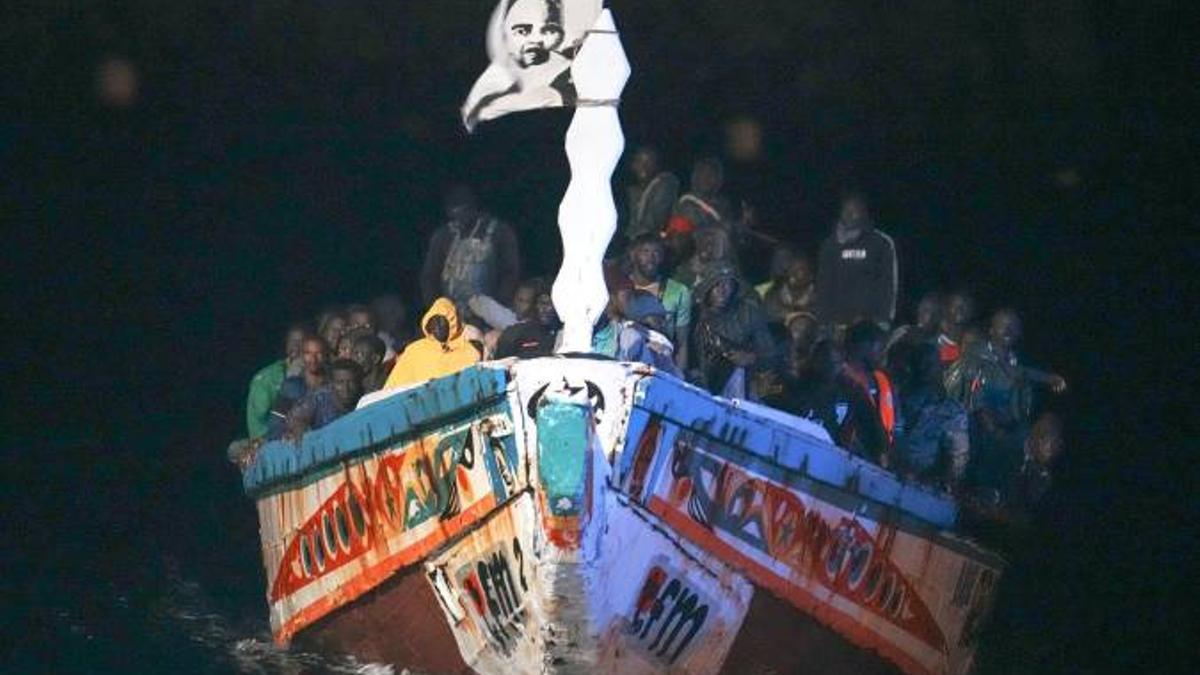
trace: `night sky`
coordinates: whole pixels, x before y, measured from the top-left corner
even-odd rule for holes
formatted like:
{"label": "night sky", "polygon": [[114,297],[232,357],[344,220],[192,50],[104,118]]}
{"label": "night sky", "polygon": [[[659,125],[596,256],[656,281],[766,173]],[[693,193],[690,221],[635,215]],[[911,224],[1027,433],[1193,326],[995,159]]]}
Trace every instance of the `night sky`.
{"label": "night sky", "polygon": [[[245,383],[276,354],[283,325],[325,306],[391,291],[408,294],[447,181],[475,182],[487,206],[517,226],[531,275],[557,268],[556,208],[569,176],[560,145],[570,111],[528,113],[488,123],[469,138],[459,128],[458,105],[487,62],[482,45],[489,0],[404,2],[308,0],[31,2],[6,10],[0,53],[5,64],[0,205],[3,220],[5,329],[3,598],[5,632],[0,671],[143,671],[184,654],[197,673],[228,670],[215,654],[197,648],[159,611],[181,586],[202,588],[209,608],[249,636],[265,626],[256,520],[223,450],[242,430]],[[832,223],[838,189],[856,184],[873,195],[880,225],[898,241],[905,307],[927,289],[974,288],[984,311],[1011,304],[1025,314],[1027,360],[1064,373],[1073,391],[1052,405],[1066,416],[1070,438],[1059,481],[1027,550],[1017,555],[984,650],[984,673],[1166,671],[1182,665],[1196,571],[1195,352],[1197,139],[1194,18],[1177,3],[1038,2],[914,2],[646,1],[612,3],[634,71],[621,110],[629,143],[653,142],[682,176],[695,155],[722,152],[721,124],[741,116],[758,120],[765,131],[765,157],[726,165],[732,192],[755,203],[767,229],[812,254]],[[134,68],[137,93],[117,100],[97,93],[97,71],[115,58]]]}

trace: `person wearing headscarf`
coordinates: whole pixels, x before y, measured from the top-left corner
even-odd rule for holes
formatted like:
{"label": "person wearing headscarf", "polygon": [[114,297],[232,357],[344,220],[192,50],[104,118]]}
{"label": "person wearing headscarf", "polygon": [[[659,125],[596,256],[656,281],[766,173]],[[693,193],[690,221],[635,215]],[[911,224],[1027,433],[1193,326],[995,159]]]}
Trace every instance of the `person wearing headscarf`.
{"label": "person wearing headscarf", "polygon": [[479,361],[481,357],[479,349],[468,339],[453,302],[444,297],[439,297],[433,303],[422,319],[421,325],[424,336],[408,345],[398,358],[384,386],[385,390],[408,386],[455,373]]}

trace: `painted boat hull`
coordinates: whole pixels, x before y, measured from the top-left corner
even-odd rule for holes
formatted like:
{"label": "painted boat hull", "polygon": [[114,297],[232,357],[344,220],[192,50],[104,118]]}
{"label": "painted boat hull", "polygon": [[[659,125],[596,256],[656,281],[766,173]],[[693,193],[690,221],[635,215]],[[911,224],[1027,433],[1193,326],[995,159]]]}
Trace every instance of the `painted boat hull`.
{"label": "painted boat hull", "polygon": [[850,672],[965,673],[972,668],[975,637],[989,610],[1004,563],[993,554],[951,534],[956,509],[950,500],[911,486],[831,445],[822,430],[805,422],[748,404],[725,401],[641,366],[580,358],[486,364],[373,403],[292,445],[266,445],[243,479],[259,511],[272,628],[277,640],[428,672],[680,672]]}

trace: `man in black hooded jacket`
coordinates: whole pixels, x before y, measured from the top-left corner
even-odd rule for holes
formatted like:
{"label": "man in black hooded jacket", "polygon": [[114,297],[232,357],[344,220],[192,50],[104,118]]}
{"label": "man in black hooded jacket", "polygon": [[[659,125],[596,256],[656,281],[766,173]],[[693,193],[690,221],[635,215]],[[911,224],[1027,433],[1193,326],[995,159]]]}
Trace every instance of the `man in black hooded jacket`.
{"label": "man in black hooded jacket", "polygon": [[898,281],[896,251],[892,239],[874,226],[865,198],[860,193],[849,193],[842,201],[840,216],[834,231],[820,246],[816,286],[818,318],[826,325],[845,326],[864,317],[886,328],[894,320]]}

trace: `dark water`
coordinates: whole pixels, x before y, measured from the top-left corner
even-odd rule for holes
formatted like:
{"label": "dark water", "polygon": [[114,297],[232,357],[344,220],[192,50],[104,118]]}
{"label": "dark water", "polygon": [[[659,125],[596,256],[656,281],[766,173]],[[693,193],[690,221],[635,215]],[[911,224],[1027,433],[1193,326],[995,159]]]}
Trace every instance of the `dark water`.
{"label": "dark water", "polygon": [[[558,254],[552,219],[567,176],[559,142],[568,117],[546,112],[497,122],[469,141],[455,130],[454,106],[480,64],[459,58],[446,66],[454,82],[430,83],[424,74],[388,69],[446,35],[444,27],[413,40],[392,15],[382,37],[405,47],[360,69],[354,60],[251,50],[230,7],[189,15],[190,37],[150,39],[154,23],[138,28],[146,80],[142,103],[130,110],[103,110],[89,100],[86,70],[112,40],[86,16],[70,14],[38,25],[61,40],[30,56],[25,89],[11,91],[25,114],[4,126],[5,320],[3,423],[3,643],[0,672],[386,672],[343,658],[280,652],[270,645],[255,516],[223,452],[240,430],[245,383],[274,353],[282,325],[323,305],[392,290],[408,293],[445,179],[468,176],[521,232],[531,273],[551,272]],[[935,286],[970,285],[986,309],[1012,303],[1025,314],[1029,361],[1061,371],[1073,385],[1069,397],[1047,403],[1067,416],[1070,439],[1059,482],[1013,565],[982,652],[983,673],[1181,671],[1196,563],[1192,400],[1194,340],[1188,330],[1197,289],[1196,222],[1188,206],[1195,183],[1194,129],[1187,120],[1195,92],[1175,84],[1178,59],[1148,59],[1148,44],[1174,39],[1168,27],[1127,35],[1122,18],[1103,18],[1093,6],[1092,73],[1060,95],[1009,54],[998,76],[964,88],[936,79],[924,89],[870,86],[927,63],[918,59],[858,80],[864,91],[780,92],[792,52],[725,45],[736,58],[705,57],[694,41],[664,46],[661,10],[650,3],[623,14],[636,72],[623,112],[630,137],[659,139],[675,167],[714,141],[713,123],[735,112],[756,111],[767,127],[768,155],[762,163],[729,168],[735,189],[758,202],[769,227],[811,252],[828,228],[835,190],[853,180],[876,195],[881,222],[900,245],[904,291],[910,299]],[[128,27],[136,9],[106,14],[109,24]],[[350,13],[368,24],[373,16],[360,6]],[[697,78],[720,95],[701,95]]]}

